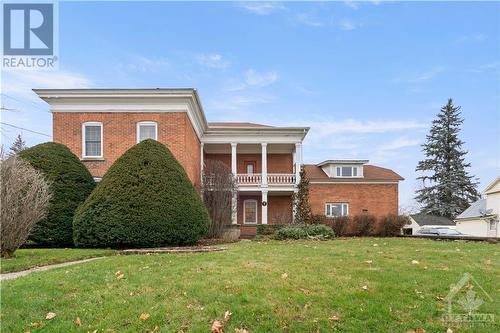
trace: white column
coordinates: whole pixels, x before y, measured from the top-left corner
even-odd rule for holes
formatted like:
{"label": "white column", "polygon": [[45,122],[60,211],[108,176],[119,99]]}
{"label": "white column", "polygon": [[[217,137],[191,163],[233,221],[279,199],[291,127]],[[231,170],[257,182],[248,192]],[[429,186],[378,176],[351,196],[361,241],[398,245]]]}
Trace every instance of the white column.
{"label": "white column", "polygon": [[231,143],[231,168],[233,175],[235,175],[236,177],[237,171],[237,143]]}
{"label": "white column", "polygon": [[261,205],[262,209],[261,208],[262,213],[261,222],[263,224],[267,224],[268,216],[268,207],[267,203],[268,199],[268,191],[266,190],[262,190],[262,203],[266,202],[264,203],[266,204]]}
{"label": "white column", "polygon": [[204,143],[201,143],[200,146],[200,159],[201,157],[200,168],[201,171],[200,176],[200,184],[203,185],[203,181],[204,163]]}
{"label": "white column", "polygon": [[[237,143],[231,143],[231,169],[234,176],[235,177],[236,177],[237,171]],[[232,224],[237,224],[237,193],[236,191],[233,195],[232,200]]]}
{"label": "white column", "polygon": [[268,183],[267,178],[267,143],[263,143],[261,144],[262,148],[261,157],[262,169],[262,173],[261,171],[262,177],[262,186],[266,187]]}
{"label": "white column", "polygon": [[296,184],[299,184],[300,180],[300,173],[302,161],[302,144],[300,143],[296,143],[295,146],[295,170],[296,180]]}

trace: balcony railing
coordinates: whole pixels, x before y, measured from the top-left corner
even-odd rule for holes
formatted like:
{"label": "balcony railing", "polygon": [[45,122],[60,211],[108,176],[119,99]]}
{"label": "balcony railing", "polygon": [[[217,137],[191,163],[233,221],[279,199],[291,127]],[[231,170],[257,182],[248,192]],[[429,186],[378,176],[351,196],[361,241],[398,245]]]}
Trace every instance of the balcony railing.
{"label": "balcony railing", "polygon": [[[270,185],[291,185],[295,184],[295,179],[296,179],[294,174],[267,174],[267,183]],[[262,174],[236,174],[236,180],[238,185],[262,185]]]}

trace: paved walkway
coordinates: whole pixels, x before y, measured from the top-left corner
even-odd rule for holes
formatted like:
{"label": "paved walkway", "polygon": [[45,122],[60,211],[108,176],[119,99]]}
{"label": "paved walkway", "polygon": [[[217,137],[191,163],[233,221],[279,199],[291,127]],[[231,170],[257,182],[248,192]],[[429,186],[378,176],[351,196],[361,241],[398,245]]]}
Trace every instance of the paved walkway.
{"label": "paved walkway", "polygon": [[39,267],[35,267],[27,270],[15,272],[0,274],[0,281],[15,279],[19,277],[25,276],[35,272],[40,272],[49,270],[57,268],[69,266],[73,265],[87,262],[99,259],[106,258],[104,257],[96,257],[92,258],[74,261],[57,264],[50,265]]}

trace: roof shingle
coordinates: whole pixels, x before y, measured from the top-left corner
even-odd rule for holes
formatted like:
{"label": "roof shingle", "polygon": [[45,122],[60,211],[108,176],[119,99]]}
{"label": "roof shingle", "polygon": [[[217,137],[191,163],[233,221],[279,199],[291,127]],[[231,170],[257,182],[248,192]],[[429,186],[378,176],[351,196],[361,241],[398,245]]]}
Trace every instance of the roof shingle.
{"label": "roof shingle", "polygon": [[311,180],[317,180],[343,182],[383,181],[399,181],[405,179],[392,170],[389,169],[371,165],[363,165],[363,178],[331,178],[323,171],[321,167],[313,164],[306,164],[304,166],[307,177]]}

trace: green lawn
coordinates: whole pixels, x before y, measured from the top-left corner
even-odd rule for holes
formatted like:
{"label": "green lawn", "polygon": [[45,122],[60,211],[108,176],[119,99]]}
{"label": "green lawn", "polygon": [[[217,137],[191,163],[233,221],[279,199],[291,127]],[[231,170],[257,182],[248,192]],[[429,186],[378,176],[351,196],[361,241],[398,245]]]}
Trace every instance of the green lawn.
{"label": "green lawn", "polygon": [[14,272],[28,269],[33,267],[42,266],[83,259],[102,256],[112,255],[116,252],[112,250],[88,249],[20,249],[15,252],[15,257],[10,259],[0,259],[0,273]]}
{"label": "green lawn", "polygon": [[[235,328],[245,328],[252,332],[406,332],[410,329],[422,328],[429,332],[445,332],[449,327],[455,332],[499,332],[500,300],[500,248],[497,244],[453,242],[441,242],[419,239],[387,239],[365,238],[319,242],[315,241],[269,242],[246,241],[227,245],[228,251],[210,253],[116,256],[75,266],[35,274],[1,283],[1,316],[2,332],[86,332],[91,331],[108,332],[209,332],[213,320],[222,319],[226,310],[232,311],[232,317],[225,323],[224,332],[235,332]],[[485,302],[479,309],[481,313],[492,313],[497,317],[495,323],[447,324],[440,320],[446,305],[442,298],[447,295],[451,284],[456,283],[467,271],[497,303],[487,300],[477,285],[472,288],[459,292],[461,298],[466,290],[474,290]],[[57,315],[52,320],[44,320],[49,311]],[[75,323],[76,318],[80,318],[81,326]]]}

